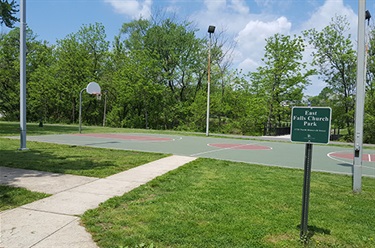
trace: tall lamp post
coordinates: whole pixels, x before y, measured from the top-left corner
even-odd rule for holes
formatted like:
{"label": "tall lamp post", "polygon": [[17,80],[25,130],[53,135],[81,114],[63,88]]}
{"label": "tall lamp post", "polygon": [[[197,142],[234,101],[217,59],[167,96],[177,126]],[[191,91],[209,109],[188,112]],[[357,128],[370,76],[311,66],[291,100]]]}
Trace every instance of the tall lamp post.
{"label": "tall lamp post", "polygon": [[365,24],[366,20],[370,21],[371,15],[369,11],[365,11],[366,0],[358,0],[358,36],[357,69],[356,99],[355,124],[354,147],[353,172],[353,192],[360,193],[362,189],[362,166],[363,144],[363,132],[364,112],[365,90],[366,59],[365,38]]}
{"label": "tall lamp post", "polygon": [[20,17],[20,150],[27,150],[26,143],[26,0],[21,0]]}
{"label": "tall lamp post", "polygon": [[211,24],[208,28],[209,38],[209,43],[208,62],[208,77],[207,96],[207,107],[206,126],[206,136],[210,135],[209,134],[209,126],[210,108],[210,76],[211,58],[211,37],[215,30],[215,26],[211,26]]}

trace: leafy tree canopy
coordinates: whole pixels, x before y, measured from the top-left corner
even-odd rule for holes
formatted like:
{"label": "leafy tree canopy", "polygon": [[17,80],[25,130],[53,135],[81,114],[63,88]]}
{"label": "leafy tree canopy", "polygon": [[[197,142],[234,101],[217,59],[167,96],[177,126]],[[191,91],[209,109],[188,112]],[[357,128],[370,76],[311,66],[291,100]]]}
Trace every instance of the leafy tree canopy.
{"label": "leafy tree canopy", "polygon": [[0,0],[0,23],[1,25],[4,24],[8,27],[11,28],[13,28],[15,22],[19,21],[19,20],[15,15],[18,11],[18,4],[16,4],[15,0],[13,0],[10,2],[7,0]]}

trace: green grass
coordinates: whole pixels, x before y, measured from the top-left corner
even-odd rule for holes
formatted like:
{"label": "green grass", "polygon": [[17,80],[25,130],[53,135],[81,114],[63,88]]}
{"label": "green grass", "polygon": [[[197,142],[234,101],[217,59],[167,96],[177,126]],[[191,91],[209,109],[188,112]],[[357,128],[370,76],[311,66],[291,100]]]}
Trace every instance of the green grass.
{"label": "green grass", "polygon": [[[116,197],[101,205],[98,209],[90,210],[84,214],[82,220],[100,247],[138,247],[142,246],[169,247],[303,247],[299,239],[299,227],[301,215],[303,171],[205,159],[199,159],[193,162],[154,180],[120,197]],[[312,172],[309,220],[310,241],[307,247],[375,247],[375,221],[373,217],[375,202],[375,179],[363,178],[362,194],[352,194],[352,177]],[[4,166],[89,176],[104,177],[165,156],[161,154],[152,154],[146,153],[28,142],[29,151],[18,151],[19,141],[0,137],[0,166]],[[46,125],[42,128],[28,123],[28,135],[34,135],[64,133],[76,133],[78,128],[74,126]],[[0,122],[0,136],[19,135],[17,124]],[[93,127],[85,127],[83,132],[134,132],[134,130]],[[12,201],[13,194],[9,194],[8,202]],[[6,190],[13,191],[13,187]]]}
{"label": "green grass", "polygon": [[22,188],[17,188],[8,186],[0,185],[0,211],[3,211],[18,207],[19,206],[38,200],[49,196],[50,195],[44,193],[32,192],[26,189]]}
{"label": "green grass", "polygon": [[167,156],[169,155],[164,154],[117,150],[70,146],[66,145],[51,144],[38,142],[27,142],[29,150],[23,151],[19,151],[19,140],[0,138],[0,155],[1,161],[0,166],[35,170],[58,173],[95,177],[103,178],[129,169]]}
{"label": "green grass", "polygon": [[[141,245],[160,247],[304,247],[299,238],[299,225],[301,220],[303,171],[207,159],[199,159],[193,162],[154,180],[122,196],[111,199],[96,209],[86,212],[83,216],[82,221],[100,247],[135,247]],[[310,243],[306,247],[375,247],[375,220],[374,216],[375,196],[375,179],[363,178],[363,194],[352,194],[351,177],[347,176],[319,173],[312,173],[309,218]]]}
{"label": "green grass", "polygon": [[[176,134],[203,136],[206,134],[202,133],[195,133],[178,131],[168,130],[162,130],[140,129],[116,128],[96,126],[82,126],[82,133],[152,133],[161,134],[159,133],[167,134],[178,135]],[[37,123],[27,123],[27,135],[38,135],[61,134],[79,133],[78,125],[47,124],[44,124],[43,127],[39,127]],[[0,121],[0,136],[20,136],[20,124],[17,122],[8,122]]]}
{"label": "green grass", "polygon": [[[26,131],[27,129],[27,135],[37,135],[60,134],[64,134],[77,133],[79,132],[78,125],[72,125],[50,124],[44,124],[43,127],[39,127],[37,123],[27,123]],[[16,122],[0,122],[0,136],[20,136],[20,124]],[[83,133],[93,133],[126,132],[130,132],[130,129],[124,129],[104,127],[92,126],[85,126],[81,128]]]}

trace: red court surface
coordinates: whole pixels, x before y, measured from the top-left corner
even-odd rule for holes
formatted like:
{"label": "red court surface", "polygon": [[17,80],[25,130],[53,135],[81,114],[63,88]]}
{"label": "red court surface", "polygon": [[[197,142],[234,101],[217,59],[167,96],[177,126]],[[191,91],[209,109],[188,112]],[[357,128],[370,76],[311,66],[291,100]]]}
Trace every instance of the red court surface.
{"label": "red court surface", "polygon": [[244,150],[271,150],[272,148],[268,146],[264,146],[252,144],[231,144],[220,143],[216,144],[208,144],[208,146],[221,148],[226,149]]}
{"label": "red court surface", "polygon": [[133,135],[115,134],[75,134],[75,136],[93,137],[98,138],[104,138],[117,139],[135,141],[147,141],[145,142],[152,141],[173,141],[174,139],[170,138],[151,136],[144,135],[146,136]]}
{"label": "red court surface", "polygon": [[[354,154],[352,153],[337,152],[333,152],[328,154],[328,157],[335,159],[339,159],[352,160],[354,159]],[[375,154],[363,154],[362,156],[362,160],[368,162],[375,162]]]}

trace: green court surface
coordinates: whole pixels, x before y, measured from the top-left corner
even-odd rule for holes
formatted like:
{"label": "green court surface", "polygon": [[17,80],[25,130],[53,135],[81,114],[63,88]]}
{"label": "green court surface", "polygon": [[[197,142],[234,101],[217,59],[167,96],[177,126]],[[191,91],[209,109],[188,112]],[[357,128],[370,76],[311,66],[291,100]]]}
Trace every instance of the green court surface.
{"label": "green court surface", "polygon": [[[63,144],[116,149],[166,153],[186,156],[210,158],[260,164],[265,165],[304,169],[305,143],[293,143],[289,141],[274,141],[252,140],[226,138],[206,137],[184,136],[157,134],[70,134],[68,135],[56,135],[28,136],[27,140]],[[353,149],[344,147],[313,144],[312,171],[319,171],[346,174],[352,175],[352,165]],[[365,176],[375,177],[375,150],[364,150],[362,174]]]}

